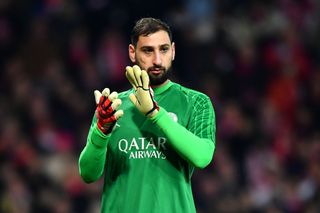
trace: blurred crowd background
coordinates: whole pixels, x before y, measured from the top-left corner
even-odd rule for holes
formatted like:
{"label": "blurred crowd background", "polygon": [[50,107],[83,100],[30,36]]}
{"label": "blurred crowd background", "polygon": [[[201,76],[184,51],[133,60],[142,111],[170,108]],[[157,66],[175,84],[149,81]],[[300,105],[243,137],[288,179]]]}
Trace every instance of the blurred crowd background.
{"label": "blurred crowd background", "polygon": [[173,68],[173,80],[181,84],[208,94],[212,100],[216,112],[217,132],[216,152],[212,163],[205,170],[196,170],[193,176],[193,190],[198,213],[220,212],[315,213],[320,212],[320,24],[320,2],[316,0],[173,0],[152,1],[140,0],[1,0],[0,7],[0,212],[7,213],[45,212],[50,213],[90,213],[99,212],[103,181],[88,185],[83,183],[79,176],[77,164],[79,155],[86,142],[86,137],[95,108],[93,90],[108,87],[119,91],[131,88],[124,76],[124,67],[129,64],[127,51],[130,30],[137,19],[148,16],[160,18],[171,25],[176,45],[176,57]]}

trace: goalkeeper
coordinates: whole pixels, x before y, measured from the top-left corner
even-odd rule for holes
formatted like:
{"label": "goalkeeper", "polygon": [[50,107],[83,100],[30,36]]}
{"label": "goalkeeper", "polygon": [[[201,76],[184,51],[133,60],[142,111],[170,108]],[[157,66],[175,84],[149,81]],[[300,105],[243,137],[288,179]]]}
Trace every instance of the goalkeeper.
{"label": "goalkeeper", "polygon": [[134,66],[126,66],[126,76],[133,88],[121,93],[111,92],[106,88],[101,92],[97,90],[94,93],[97,106],[88,135],[86,145],[81,153],[79,160],[79,169],[81,176],[85,182],[90,183],[96,181],[104,175],[104,184],[102,198],[101,212],[138,213],[169,213],[173,212],[182,213],[196,212],[191,186],[191,178],[195,168],[204,168],[211,162],[215,148],[215,117],[213,107],[208,96],[180,85],[169,80],[168,76],[171,71],[171,66],[175,56],[175,48],[170,29],[166,23],[154,18],[143,18],[136,22],[131,34],[131,43],[129,47],[129,56]]}

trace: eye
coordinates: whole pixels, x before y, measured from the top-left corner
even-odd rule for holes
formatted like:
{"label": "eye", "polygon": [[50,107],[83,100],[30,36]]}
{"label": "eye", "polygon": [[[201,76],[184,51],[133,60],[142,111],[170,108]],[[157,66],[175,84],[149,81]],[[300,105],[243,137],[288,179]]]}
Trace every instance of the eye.
{"label": "eye", "polygon": [[170,47],[163,47],[159,50],[163,53],[164,53],[168,52],[169,48]]}
{"label": "eye", "polygon": [[143,48],[142,51],[146,54],[151,54],[153,51],[153,49],[151,48]]}

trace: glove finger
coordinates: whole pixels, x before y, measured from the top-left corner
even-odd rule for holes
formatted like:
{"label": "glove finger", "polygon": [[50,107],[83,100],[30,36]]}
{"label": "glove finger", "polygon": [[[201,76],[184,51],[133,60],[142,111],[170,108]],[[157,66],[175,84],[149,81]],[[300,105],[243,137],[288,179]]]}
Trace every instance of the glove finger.
{"label": "glove finger", "polygon": [[115,99],[112,104],[111,107],[113,110],[117,110],[121,104],[122,103],[121,99]]}
{"label": "glove finger", "polygon": [[136,91],[136,88],[137,90],[138,84],[135,78],[133,68],[129,66],[127,66],[126,69],[126,76],[130,83]]}
{"label": "glove finger", "polygon": [[106,113],[110,113],[110,109],[112,112],[112,109],[110,108],[112,101],[111,103],[110,99],[104,96],[101,96],[101,102],[98,104],[102,104],[101,105],[102,110]]}
{"label": "glove finger", "polygon": [[[111,106],[113,102],[113,101],[117,99],[118,95],[118,93],[117,92],[113,92],[106,98],[105,96],[101,96],[101,102],[98,104],[101,104],[102,108],[104,112],[102,113],[111,114],[113,112],[113,108],[109,106]],[[105,98],[105,100],[102,99],[103,98]]]}
{"label": "glove finger", "polygon": [[142,84],[144,90],[149,89],[149,77],[146,71],[144,70],[142,70],[141,72]]}
{"label": "glove finger", "polygon": [[109,96],[110,92],[109,88],[104,88],[103,92],[102,90],[102,95],[106,96],[107,98]]}
{"label": "glove finger", "polygon": [[94,92],[95,100],[96,104],[99,104],[100,98],[102,95],[100,92],[101,91],[95,90]]}
{"label": "glove finger", "polygon": [[114,91],[115,92],[113,92],[108,96],[110,97],[108,97],[111,102],[116,99],[118,98],[118,93]]}
{"label": "glove finger", "polygon": [[119,110],[115,112],[113,116],[114,116],[117,121],[120,117],[122,117],[124,113],[123,110]]}
{"label": "glove finger", "polygon": [[141,74],[141,70],[139,66],[135,65],[133,67],[134,76],[138,84],[138,87],[141,87],[142,85]]}
{"label": "glove finger", "polygon": [[130,73],[126,71],[125,75],[126,73],[126,77],[129,81],[132,86],[136,91],[137,87],[134,82],[131,78],[130,74],[128,74]]}
{"label": "glove finger", "polygon": [[110,108],[111,104],[112,104],[113,100],[117,99],[118,95],[118,93],[114,91],[115,92],[113,92],[107,97],[103,95],[102,97],[101,95],[101,99],[99,103],[100,104],[101,104],[103,110],[107,112],[105,113],[110,113],[111,110],[112,112],[112,108]]}
{"label": "glove finger", "polygon": [[131,93],[129,96],[130,99],[132,103],[136,106],[140,105],[139,104],[139,102],[135,94]]}

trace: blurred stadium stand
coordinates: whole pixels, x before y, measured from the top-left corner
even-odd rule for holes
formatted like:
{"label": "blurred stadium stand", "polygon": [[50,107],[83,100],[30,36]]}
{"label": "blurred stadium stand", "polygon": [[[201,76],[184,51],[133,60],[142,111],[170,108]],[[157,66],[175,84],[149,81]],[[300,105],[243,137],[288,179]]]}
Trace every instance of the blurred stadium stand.
{"label": "blurred stadium stand", "polygon": [[54,213],[94,213],[99,211],[103,182],[87,185],[82,182],[78,174],[77,159],[86,141],[86,135],[95,109],[93,91],[107,86],[115,90],[124,90],[130,88],[123,74],[124,67],[129,64],[127,53],[130,30],[136,20],[142,17],[151,16],[162,19],[171,25],[176,43],[177,55],[173,69],[173,79],[177,82],[210,95],[215,108],[217,121],[217,147],[213,162],[205,170],[196,170],[193,177],[193,189],[198,213],[222,212],[227,213],[239,212],[268,213],[286,212],[291,213],[320,213],[320,16],[320,2],[315,0],[272,0],[268,1],[230,0],[177,0],[173,1],[119,0],[72,0],[0,0],[0,212],[7,213],[41,212]]}

